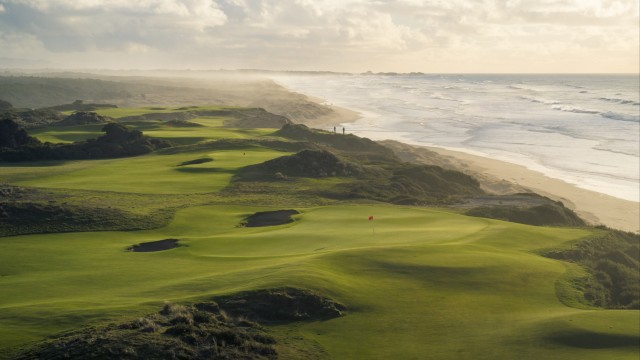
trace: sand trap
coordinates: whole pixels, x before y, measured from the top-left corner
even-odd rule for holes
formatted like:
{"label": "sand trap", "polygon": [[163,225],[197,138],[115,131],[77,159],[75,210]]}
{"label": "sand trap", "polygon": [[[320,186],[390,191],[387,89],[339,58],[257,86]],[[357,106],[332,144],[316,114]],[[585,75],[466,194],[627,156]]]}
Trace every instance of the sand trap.
{"label": "sand trap", "polygon": [[192,165],[205,163],[214,161],[210,158],[199,158],[197,159],[191,160],[183,162],[175,166],[181,167],[180,166]]}
{"label": "sand trap", "polygon": [[134,245],[127,248],[128,251],[139,252],[154,252],[167,250],[175,248],[180,246],[178,239],[165,239],[156,241],[146,242]]}
{"label": "sand trap", "polygon": [[272,226],[286,224],[294,221],[291,216],[300,213],[296,210],[278,210],[276,211],[257,212],[246,219],[245,227],[253,227]]}

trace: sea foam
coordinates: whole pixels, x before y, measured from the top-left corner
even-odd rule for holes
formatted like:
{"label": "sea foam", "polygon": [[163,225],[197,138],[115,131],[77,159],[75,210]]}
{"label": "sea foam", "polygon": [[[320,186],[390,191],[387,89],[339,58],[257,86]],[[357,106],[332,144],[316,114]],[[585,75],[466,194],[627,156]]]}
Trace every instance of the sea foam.
{"label": "sea foam", "polygon": [[354,123],[344,124],[348,132],[378,140],[391,139],[413,144],[450,148],[520,164],[587,189],[636,202],[640,200],[640,100],[638,77],[617,75],[425,75],[419,76],[333,75],[274,76],[277,82],[295,91],[326,99],[330,103],[359,111],[363,117]]}

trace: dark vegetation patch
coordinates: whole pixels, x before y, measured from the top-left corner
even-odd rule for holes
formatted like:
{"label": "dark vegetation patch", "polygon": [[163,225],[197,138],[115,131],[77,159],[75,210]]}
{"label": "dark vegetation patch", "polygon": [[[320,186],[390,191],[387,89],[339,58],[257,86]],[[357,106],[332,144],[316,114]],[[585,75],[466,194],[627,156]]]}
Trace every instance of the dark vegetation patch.
{"label": "dark vegetation patch", "polygon": [[113,121],[113,119],[109,117],[105,116],[92,112],[79,111],[70,115],[61,120],[54,125],[61,126],[74,126],[78,125],[101,124],[105,124],[109,122]]}
{"label": "dark vegetation patch", "polygon": [[266,323],[286,323],[294,321],[309,321],[326,320],[338,317],[344,316],[346,310],[345,306],[319,294],[308,290],[286,287],[287,288],[270,289],[250,291],[228,296],[215,298],[218,305],[231,315],[245,317],[251,320]]}
{"label": "dark vegetation patch", "polygon": [[4,184],[0,184],[0,237],[29,234],[87,231],[130,230],[139,230],[156,228],[166,224],[175,210],[167,206],[169,199],[164,199],[164,206],[150,208],[145,213],[131,212],[131,208],[146,203],[137,194],[120,194],[116,197],[106,198],[104,194],[96,196],[97,192],[85,191],[80,191],[74,196],[75,192],[67,190],[54,191],[35,188],[26,188]]}
{"label": "dark vegetation patch", "polygon": [[31,109],[17,109],[12,108],[4,110],[0,110],[0,121],[5,120],[11,120],[20,126],[20,127],[25,129],[46,126],[57,123],[63,119],[64,115],[54,110],[44,109],[39,109],[35,110]]}
{"label": "dark vegetation patch", "polygon": [[297,141],[302,141],[312,143],[328,148],[332,151],[347,157],[366,162],[385,161],[399,161],[392,150],[369,139],[360,137],[350,134],[345,135],[341,134],[311,129],[304,125],[300,124],[287,124],[277,131],[274,135]]}
{"label": "dark vegetation patch", "polygon": [[152,113],[129,116],[119,118],[120,121],[160,120],[165,121],[169,124],[176,127],[180,126],[184,127],[189,126],[201,126],[201,125],[185,121],[202,116],[216,116],[225,117],[224,126],[236,128],[280,128],[284,125],[291,124],[290,120],[283,116],[273,114],[261,108],[228,108],[217,110],[200,110],[196,108],[190,108],[185,107],[178,109],[185,111],[166,113]]}
{"label": "dark vegetation patch", "polygon": [[[274,359],[278,357],[276,340],[257,321],[269,324],[297,321],[309,321],[326,320],[344,315],[345,306],[311,291],[291,288],[252,291],[217,298],[215,302],[205,302],[187,306],[167,303],[159,312],[130,321],[65,333],[31,347],[15,358],[20,360],[33,359],[133,359]],[[282,343],[279,348],[293,346],[288,343]]]}
{"label": "dark vegetation patch", "polygon": [[285,224],[290,223],[294,221],[290,216],[299,214],[298,210],[276,210],[278,211],[273,211],[257,212],[247,217],[245,221],[242,225],[246,227],[256,227],[273,226]]}
{"label": "dark vegetation patch", "polygon": [[245,167],[238,175],[239,179],[269,180],[273,180],[275,174],[280,173],[279,178],[290,177],[304,177],[313,178],[336,177],[334,176],[345,177],[354,176],[362,173],[360,167],[347,161],[341,159],[332,153],[325,150],[303,150],[293,155],[280,157],[258,164]]}
{"label": "dark vegetation patch", "polygon": [[200,151],[219,150],[241,150],[253,148],[267,148],[280,151],[300,151],[306,149],[319,149],[313,143],[286,141],[274,139],[266,139],[222,139],[193,144],[171,147],[158,152],[162,155],[171,155],[179,153]]}
{"label": "dark vegetation patch", "polygon": [[0,99],[0,111],[5,111],[10,110],[14,107],[13,106],[10,102]]}
{"label": "dark vegetation patch", "polygon": [[437,166],[417,165],[390,161],[385,163],[373,165],[360,165],[341,158],[325,150],[304,150],[294,155],[281,157],[241,169],[236,175],[229,191],[236,187],[248,188],[242,183],[251,183],[256,192],[264,188],[278,188],[277,181],[290,180],[290,188],[296,189],[297,183],[296,178],[311,178],[340,177],[344,180],[329,188],[317,186],[315,190],[309,189],[310,195],[340,200],[362,199],[409,205],[447,204],[455,202],[465,197],[483,194],[478,182],[473,178],[460,172],[443,169]]}
{"label": "dark vegetation patch", "polygon": [[152,120],[171,121],[184,121],[192,119],[198,116],[192,112],[188,111],[182,111],[180,112],[156,113],[150,113],[138,115],[126,116],[118,118],[119,120],[124,122],[129,121]]}
{"label": "dark vegetation patch", "polygon": [[98,159],[123,157],[141,155],[163,148],[170,147],[171,143],[165,140],[144,136],[142,132],[117,123],[108,123],[101,130],[106,133],[98,138],[70,144],[59,144],[43,143],[27,134],[25,130],[10,120],[0,120],[0,161],[16,162],[21,161],[56,160],[85,159]]}
{"label": "dark vegetation patch", "polygon": [[546,250],[542,252],[543,255],[552,258],[576,263],[584,267],[590,275],[580,283],[582,288],[577,290],[584,292],[584,299],[587,304],[607,308],[630,309],[640,309],[640,234],[607,229],[603,229],[597,235],[575,242],[570,248]]}
{"label": "dark vegetation patch", "polygon": [[69,104],[66,104],[51,106],[45,109],[55,110],[60,112],[69,111],[73,111],[84,112],[93,111],[101,109],[118,108],[118,105],[99,103],[86,103],[82,100],[76,100]]}
{"label": "dark vegetation patch", "polygon": [[545,197],[535,194],[519,194],[521,195],[486,197],[479,199],[470,199],[471,204],[487,204],[470,209],[464,213],[470,216],[489,218],[537,226],[572,226],[576,227],[585,226],[586,224],[580,217],[571,210],[565,207],[562,202],[555,202]]}
{"label": "dark vegetation patch", "polygon": [[72,359],[110,359],[137,360],[156,359],[160,360],[193,359],[276,359],[275,339],[268,334],[260,325],[243,319],[229,316],[214,303],[191,306],[166,304],[160,312],[127,322],[100,327],[89,328],[64,334],[39,344],[19,355],[16,359],[49,359],[53,360]]}
{"label": "dark vegetation patch", "polygon": [[634,336],[619,334],[610,334],[593,332],[580,329],[558,331],[544,338],[547,341],[559,345],[583,349],[604,349],[624,347],[638,347],[640,340],[639,336]]}
{"label": "dark vegetation patch", "polygon": [[212,160],[214,159],[207,157],[203,157],[205,158],[200,158],[187,161],[181,163],[175,166],[182,166],[200,164],[210,162],[214,161]]}
{"label": "dark vegetation patch", "polygon": [[183,245],[180,244],[178,239],[165,239],[163,240],[153,241],[149,242],[145,242],[134,245],[127,248],[128,251],[137,252],[152,252],[163,251],[173,249]]}
{"label": "dark vegetation patch", "polygon": [[166,122],[166,125],[172,127],[188,128],[197,127],[203,127],[203,125],[196,123],[184,120],[173,119]]}
{"label": "dark vegetation patch", "polygon": [[229,118],[224,121],[224,126],[235,128],[274,128],[278,129],[287,124],[291,124],[290,120],[284,116],[274,114],[269,112],[262,108],[231,108],[227,109],[214,111],[208,110],[196,110],[195,113],[201,116],[223,116]]}
{"label": "dark vegetation patch", "polygon": [[137,230],[161,225],[147,216],[135,215],[119,209],[71,205],[49,204],[26,202],[9,202],[0,200],[0,236],[9,236],[26,234],[83,231],[122,230]]}
{"label": "dark vegetation patch", "polygon": [[461,172],[446,169],[436,166],[420,165],[405,163],[394,163],[381,168],[381,172],[368,172],[368,178],[337,185],[334,190],[325,195],[341,199],[367,199],[405,205],[421,205],[448,204],[456,202],[465,197],[483,194],[476,179]]}

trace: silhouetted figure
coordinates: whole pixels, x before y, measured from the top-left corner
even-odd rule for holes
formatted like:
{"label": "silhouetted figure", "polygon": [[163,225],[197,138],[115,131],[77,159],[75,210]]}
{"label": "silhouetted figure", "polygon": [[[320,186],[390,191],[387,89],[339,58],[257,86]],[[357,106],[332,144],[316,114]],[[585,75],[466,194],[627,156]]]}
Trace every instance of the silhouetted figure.
{"label": "silhouetted figure", "polygon": [[343,136],[345,133],[345,128],[343,126]]}

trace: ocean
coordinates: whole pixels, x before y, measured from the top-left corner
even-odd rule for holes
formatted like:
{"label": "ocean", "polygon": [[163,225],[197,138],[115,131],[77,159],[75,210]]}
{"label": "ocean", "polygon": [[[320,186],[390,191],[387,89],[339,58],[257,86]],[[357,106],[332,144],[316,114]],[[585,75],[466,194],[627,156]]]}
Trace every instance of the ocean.
{"label": "ocean", "polygon": [[376,140],[391,139],[410,144],[440,147],[461,151],[518,164],[587,189],[632,201],[640,202],[640,87],[638,75],[288,75],[272,77],[274,81],[293,91],[320,98],[327,104],[343,107],[359,112],[362,117],[354,123],[336,125],[350,133]]}

